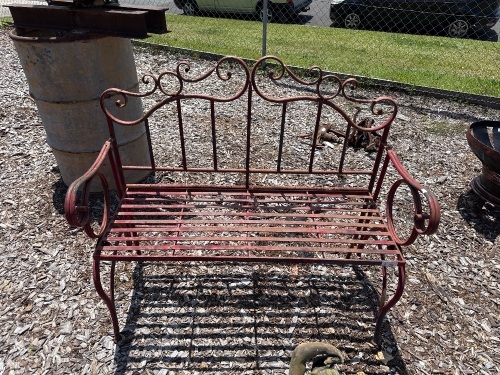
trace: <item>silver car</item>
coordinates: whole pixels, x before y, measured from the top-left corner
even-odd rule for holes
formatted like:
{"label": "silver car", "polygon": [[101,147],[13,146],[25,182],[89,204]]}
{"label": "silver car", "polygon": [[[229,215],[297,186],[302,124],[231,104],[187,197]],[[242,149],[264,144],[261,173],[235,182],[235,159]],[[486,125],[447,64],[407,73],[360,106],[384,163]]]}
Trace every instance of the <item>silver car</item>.
{"label": "silver car", "polygon": [[[263,0],[174,0],[175,5],[187,15],[194,15],[203,11],[210,12],[241,14],[248,14],[259,17],[260,21],[264,19],[263,4]],[[312,0],[269,0],[267,17],[268,21],[278,18],[285,18],[289,19],[295,17],[300,13],[308,10]]]}

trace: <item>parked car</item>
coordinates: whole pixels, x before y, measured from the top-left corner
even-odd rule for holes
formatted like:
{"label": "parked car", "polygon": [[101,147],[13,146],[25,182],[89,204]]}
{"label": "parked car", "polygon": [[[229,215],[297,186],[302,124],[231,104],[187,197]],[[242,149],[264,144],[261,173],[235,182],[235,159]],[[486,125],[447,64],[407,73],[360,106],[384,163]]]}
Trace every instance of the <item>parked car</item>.
{"label": "parked car", "polygon": [[[193,15],[203,11],[212,12],[244,14],[249,14],[257,16],[262,21],[264,17],[263,8],[263,0],[174,0],[175,5],[179,8],[183,10],[184,14]],[[292,18],[300,13],[308,10],[312,0],[269,0],[267,17],[268,21],[281,17]]]}
{"label": "parked car", "polygon": [[449,0],[332,0],[330,7],[330,18],[335,26],[340,26],[353,29],[369,27],[392,26],[401,25],[406,28],[421,28],[433,32],[444,32],[451,37],[465,37],[473,31],[490,28],[495,25],[500,17],[500,0],[459,0],[455,1]]}

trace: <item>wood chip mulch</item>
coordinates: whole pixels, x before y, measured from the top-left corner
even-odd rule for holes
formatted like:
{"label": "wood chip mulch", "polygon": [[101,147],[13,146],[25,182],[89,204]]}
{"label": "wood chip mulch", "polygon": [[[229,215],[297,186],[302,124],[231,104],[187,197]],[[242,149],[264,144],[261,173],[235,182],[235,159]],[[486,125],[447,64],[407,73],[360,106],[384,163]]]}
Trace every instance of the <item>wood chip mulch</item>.
{"label": "wood chip mulch", "polygon": [[[406,250],[408,277],[404,295],[396,307],[391,310],[384,328],[382,349],[370,346],[376,307],[376,288],[370,281],[379,276],[376,270],[340,268],[334,273],[322,266],[176,264],[172,265],[130,264],[118,266],[117,307],[126,339],[117,347],[113,342],[107,309],[94,291],[91,276],[91,257],[94,243],[80,230],[70,228],[64,219],[62,203],[66,189],[61,180],[55,160],[45,140],[45,134],[15,50],[6,32],[0,34],[2,63],[0,111],[0,374],[192,374],[203,373],[230,374],[287,374],[290,353],[299,343],[310,340],[327,341],[341,349],[347,360],[340,368],[342,374],[396,374],[491,375],[500,373],[500,260],[500,210],[481,204],[469,187],[470,180],[480,173],[480,163],[467,146],[465,132],[472,122],[485,119],[500,120],[500,110],[400,92],[366,91],[371,97],[389,93],[399,102],[400,112],[392,131],[391,142],[409,171],[436,194],[442,207],[442,221],[438,233],[428,238],[421,238]],[[134,47],[138,74],[172,68],[180,59],[189,58],[195,67],[204,68],[211,62]]]}

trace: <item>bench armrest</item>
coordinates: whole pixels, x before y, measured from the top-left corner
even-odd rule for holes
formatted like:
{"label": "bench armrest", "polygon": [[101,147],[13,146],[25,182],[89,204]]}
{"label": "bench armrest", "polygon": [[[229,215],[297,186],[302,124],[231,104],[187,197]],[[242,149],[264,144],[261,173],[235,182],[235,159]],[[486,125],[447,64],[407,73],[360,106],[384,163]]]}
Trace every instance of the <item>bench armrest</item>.
{"label": "bench armrest", "polygon": [[[386,214],[389,230],[393,238],[399,245],[404,246],[411,245],[420,234],[429,235],[433,234],[437,231],[440,219],[440,207],[436,197],[431,191],[425,188],[416,180],[411,175],[403,166],[399,158],[394,151],[389,148],[386,155],[385,166],[386,168],[389,161],[402,178],[393,183],[388,193],[386,205]],[[403,239],[398,235],[394,224],[393,211],[394,198],[397,190],[403,184],[409,188],[413,199],[413,228],[407,238]],[[422,196],[427,201],[424,206]],[[425,207],[427,212],[423,212]]]}
{"label": "bench armrest", "polygon": [[[66,219],[71,226],[76,227],[83,228],[87,235],[92,238],[97,238],[101,236],[105,229],[107,224],[110,212],[110,203],[109,184],[105,175],[99,171],[110,153],[112,149],[112,144],[109,139],[103,146],[97,158],[93,164],[85,174],[76,180],[70,185],[66,194],[64,206]],[[95,178],[99,179],[103,188],[104,202],[104,210],[101,224],[99,229],[96,233],[91,225],[89,201],[90,187],[92,182]]]}

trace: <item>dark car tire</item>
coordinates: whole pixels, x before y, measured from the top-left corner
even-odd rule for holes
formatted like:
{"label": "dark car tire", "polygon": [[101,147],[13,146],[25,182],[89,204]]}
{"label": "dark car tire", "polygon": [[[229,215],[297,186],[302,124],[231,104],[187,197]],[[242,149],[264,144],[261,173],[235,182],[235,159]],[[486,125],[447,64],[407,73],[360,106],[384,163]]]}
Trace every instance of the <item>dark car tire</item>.
{"label": "dark car tire", "polygon": [[469,24],[466,20],[462,19],[456,19],[450,23],[446,30],[446,32],[449,37],[456,38],[462,38],[467,36],[469,32],[470,28]]}
{"label": "dark car tire", "polygon": [[362,22],[361,18],[359,14],[354,12],[352,12],[347,14],[344,18],[344,26],[349,29],[359,29],[361,26]]}
{"label": "dark car tire", "polygon": [[197,4],[195,0],[187,0],[184,4],[182,8],[185,15],[195,15],[197,14],[199,10]]}
{"label": "dark car tire", "polygon": [[[268,3],[267,16],[267,21],[268,23],[273,21],[274,16],[275,12],[273,8],[270,3]],[[262,4],[259,4],[256,9],[256,12],[259,19],[262,23],[264,20],[264,10]]]}

